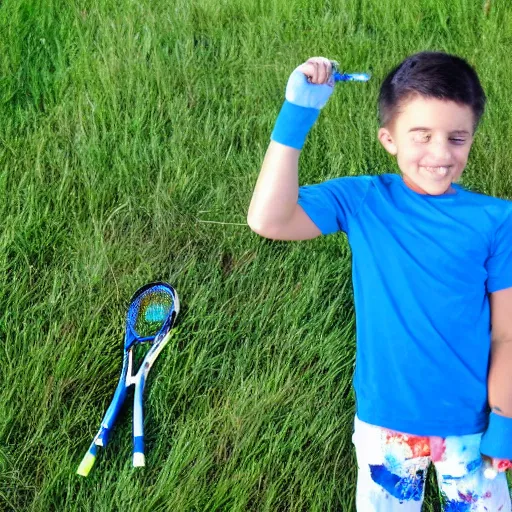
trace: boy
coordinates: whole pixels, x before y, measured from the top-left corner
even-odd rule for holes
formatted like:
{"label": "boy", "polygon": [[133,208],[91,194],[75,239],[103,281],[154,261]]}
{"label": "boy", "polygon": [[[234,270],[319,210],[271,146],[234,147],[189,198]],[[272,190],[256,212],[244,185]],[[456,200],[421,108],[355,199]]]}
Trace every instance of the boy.
{"label": "boy", "polygon": [[[331,62],[323,57],[311,58],[293,72],[287,84],[286,99],[277,120],[249,208],[248,223],[257,234],[277,240],[302,240],[340,231],[345,232],[351,245],[357,343],[354,383],[356,402],[353,438],[358,464],[356,503],[358,512],[420,511],[424,496],[424,484],[429,463],[433,462],[445,510],[510,512],[512,508],[504,468],[512,455],[512,284],[512,202],[473,193],[456,184],[463,172],[486,99],[475,70],[463,59],[440,52],[422,52],[408,57],[385,78],[379,94],[379,141],[396,160],[401,173],[337,178],[312,186],[298,187],[298,159],[307,134],[334,89]],[[485,479],[483,457],[500,471],[496,479]]]}

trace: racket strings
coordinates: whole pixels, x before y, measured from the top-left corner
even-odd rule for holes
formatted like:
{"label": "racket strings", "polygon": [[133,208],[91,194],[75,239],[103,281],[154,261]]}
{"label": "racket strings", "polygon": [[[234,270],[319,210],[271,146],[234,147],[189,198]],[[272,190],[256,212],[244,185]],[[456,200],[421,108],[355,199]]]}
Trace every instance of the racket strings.
{"label": "racket strings", "polygon": [[147,290],[138,297],[131,305],[128,314],[128,320],[136,335],[140,337],[147,337],[154,336],[159,332],[172,309],[174,303],[172,294],[166,287],[156,286]]}

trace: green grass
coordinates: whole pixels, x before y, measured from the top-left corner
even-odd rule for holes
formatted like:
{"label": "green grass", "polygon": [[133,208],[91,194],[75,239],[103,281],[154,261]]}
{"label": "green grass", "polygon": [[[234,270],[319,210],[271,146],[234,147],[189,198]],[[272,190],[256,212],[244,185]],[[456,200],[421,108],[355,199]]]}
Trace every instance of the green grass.
{"label": "green grass", "polygon": [[[380,82],[388,71],[410,53],[431,48],[457,53],[476,66],[489,101],[461,184],[481,192],[507,198],[512,197],[512,98],[512,7],[504,0],[491,1],[488,13],[480,0],[422,0],[410,5],[398,0],[345,0],[341,2],[306,0],[81,0],[5,0],[0,3],[0,282],[0,510],[17,511],[213,511],[354,511],[356,468],[351,438],[354,401],[351,389],[355,342],[349,247],[343,234],[300,243],[271,242],[256,236],[244,225],[248,205],[291,70],[312,55],[335,57],[347,71],[373,70],[374,79],[367,84],[340,85],[307,141],[301,161],[301,183],[314,183],[339,175],[393,172],[396,166],[377,141],[376,101]],[[147,469],[131,468],[131,407],[122,413],[119,425],[87,480],[74,475],[112,396],[120,369],[124,316],[129,298],[138,286],[157,278],[171,282],[181,295],[182,309],[174,337],[151,370],[146,397]],[[434,472],[430,471],[424,510],[438,511]]]}

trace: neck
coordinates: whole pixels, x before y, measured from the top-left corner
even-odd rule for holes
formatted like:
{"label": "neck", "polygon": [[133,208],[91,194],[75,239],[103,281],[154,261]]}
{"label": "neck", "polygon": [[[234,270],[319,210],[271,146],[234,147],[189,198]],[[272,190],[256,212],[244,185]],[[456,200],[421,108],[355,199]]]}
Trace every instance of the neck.
{"label": "neck", "polygon": [[[403,175],[402,177],[405,184],[412,190],[420,194],[425,195],[432,195],[427,192],[420,187],[408,178],[407,176]],[[438,195],[448,194],[452,194],[455,193],[455,189],[450,185],[447,190]]]}

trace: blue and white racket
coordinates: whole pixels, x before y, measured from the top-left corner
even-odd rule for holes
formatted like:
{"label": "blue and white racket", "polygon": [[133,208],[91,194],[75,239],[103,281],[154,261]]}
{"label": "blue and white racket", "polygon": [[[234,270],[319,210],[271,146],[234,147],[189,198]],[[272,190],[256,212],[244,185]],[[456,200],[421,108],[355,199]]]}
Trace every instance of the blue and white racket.
{"label": "blue and white racket", "polygon": [[[126,319],[123,365],[119,382],[110,405],[103,419],[99,430],[77,470],[78,475],[87,476],[95,462],[99,446],[105,448],[108,442],[110,432],[126,397],[127,390],[133,383],[135,387],[134,396],[133,423],[133,467],[145,466],[143,416],[143,398],[144,388],[148,373],[152,365],[163,348],[170,338],[172,329],[179,311],[179,298],[173,287],[163,282],[149,283],[137,290],[131,300]],[[146,343],[151,345],[136,374],[132,375],[134,359],[134,352],[137,346]]]}

